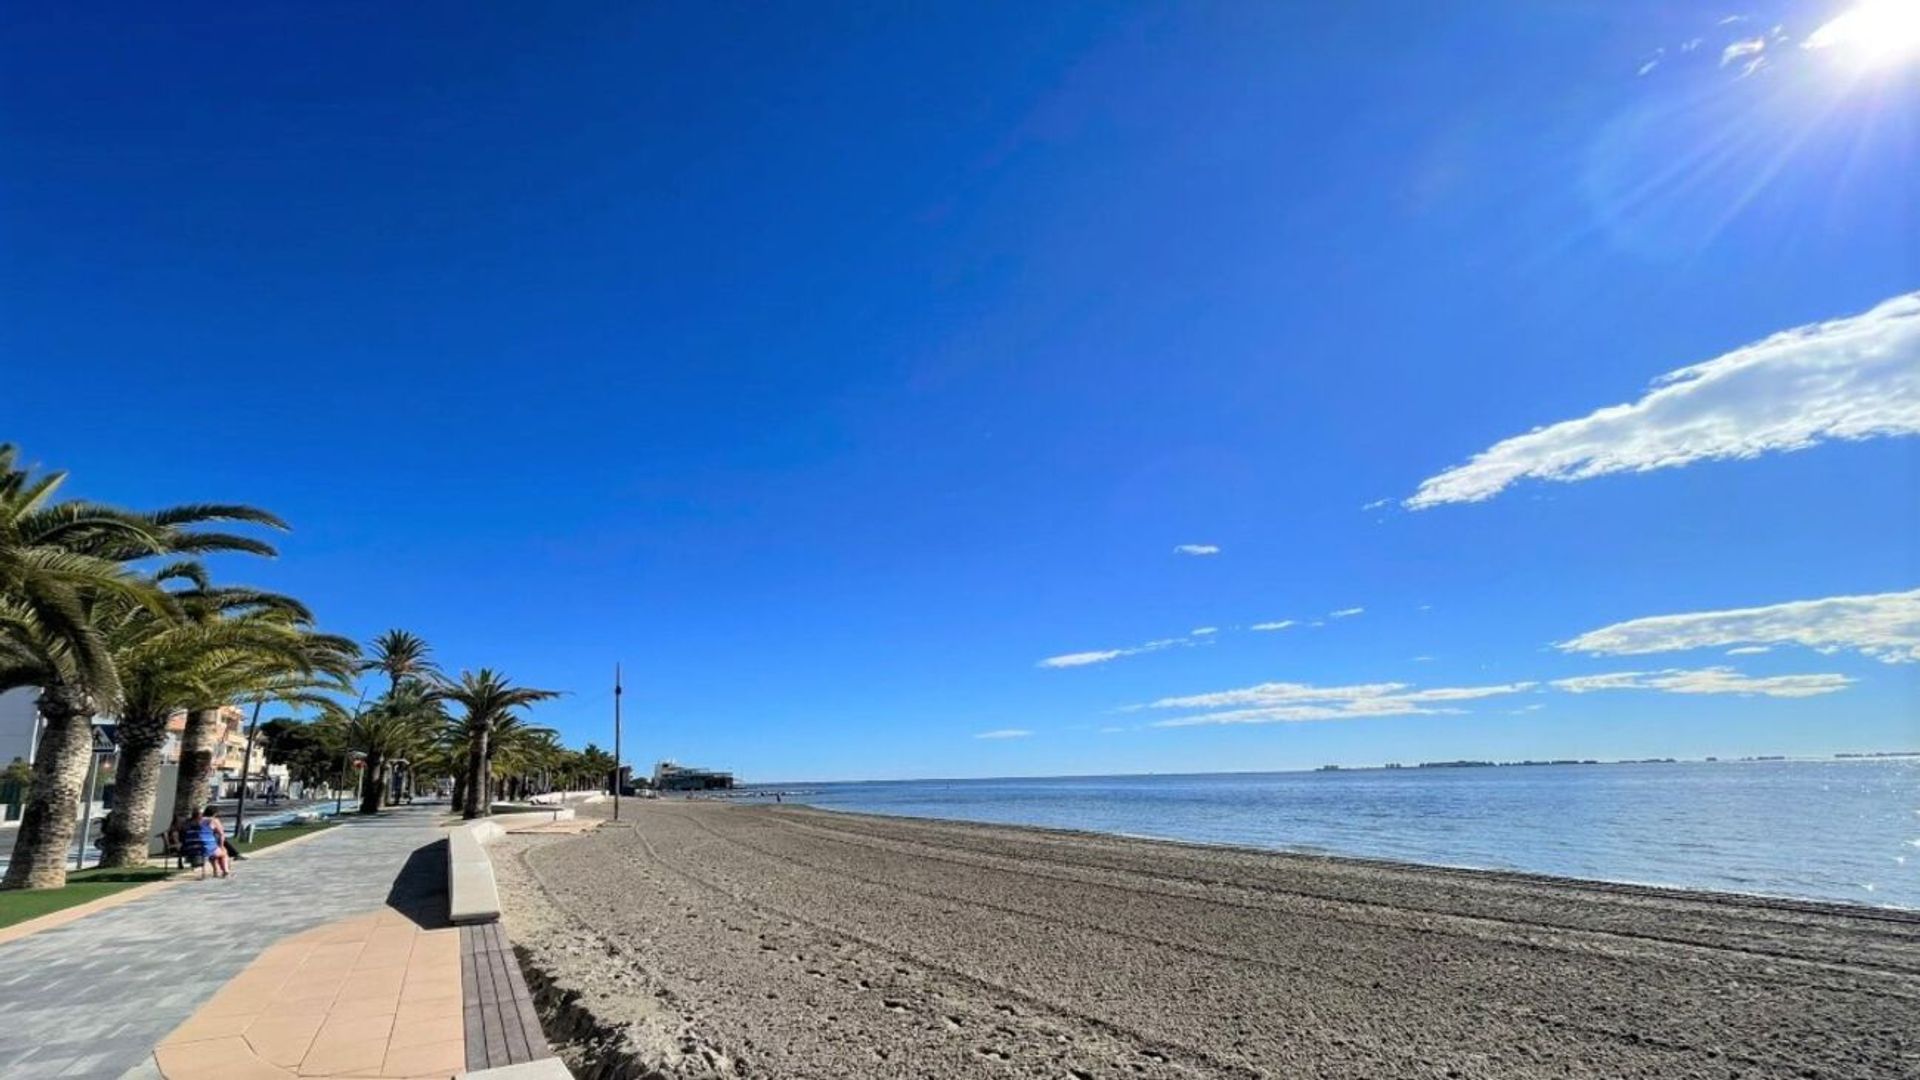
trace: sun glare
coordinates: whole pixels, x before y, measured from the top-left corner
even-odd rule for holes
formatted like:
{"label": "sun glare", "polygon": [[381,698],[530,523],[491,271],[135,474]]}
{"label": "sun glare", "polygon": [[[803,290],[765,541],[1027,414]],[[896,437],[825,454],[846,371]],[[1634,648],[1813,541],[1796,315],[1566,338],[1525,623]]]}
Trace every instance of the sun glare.
{"label": "sun glare", "polygon": [[1806,49],[1829,51],[1844,62],[1863,68],[1881,68],[1920,58],[1920,0],[1865,0],[1818,28],[1804,42]]}

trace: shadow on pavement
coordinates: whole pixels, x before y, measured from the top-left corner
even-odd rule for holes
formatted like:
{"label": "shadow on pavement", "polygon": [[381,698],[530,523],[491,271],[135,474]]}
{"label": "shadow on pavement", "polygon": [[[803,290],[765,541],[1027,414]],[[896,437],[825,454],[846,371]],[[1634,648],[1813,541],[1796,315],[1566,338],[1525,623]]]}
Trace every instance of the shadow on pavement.
{"label": "shadow on pavement", "polygon": [[387,905],[405,915],[423,930],[447,929],[446,850],[448,843],[443,839],[431,842],[413,851],[395,879],[386,898]]}

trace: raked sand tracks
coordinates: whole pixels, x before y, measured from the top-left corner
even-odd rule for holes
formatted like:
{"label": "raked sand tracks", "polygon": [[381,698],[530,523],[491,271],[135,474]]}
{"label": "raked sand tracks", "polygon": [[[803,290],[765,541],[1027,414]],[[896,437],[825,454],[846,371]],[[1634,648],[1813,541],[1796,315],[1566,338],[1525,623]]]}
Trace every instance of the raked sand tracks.
{"label": "raked sand tracks", "polygon": [[1259,1077],[1908,1077],[1920,1074],[1920,917],[1905,914],[1185,846],[1099,836],[665,800],[627,807],[622,824],[579,839],[509,839],[495,853],[514,939],[604,1022],[631,1023],[628,1050],[672,1075],[731,1069],[778,1076]]}

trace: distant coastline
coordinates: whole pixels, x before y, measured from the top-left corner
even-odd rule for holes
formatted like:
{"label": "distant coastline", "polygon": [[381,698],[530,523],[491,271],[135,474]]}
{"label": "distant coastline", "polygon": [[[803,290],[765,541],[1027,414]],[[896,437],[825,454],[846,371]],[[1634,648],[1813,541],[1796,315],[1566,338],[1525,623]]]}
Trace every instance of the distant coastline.
{"label": "distant coastline", "polygon": [[737,783],[737,788],[745,792],[800,789],[824,785],[996,782],[1028,780],[1079,780],[1232,776],[1303,775],[1326,772],[1363,772],[1433,768],[1555,766],[1607,766],[1653,764],[1729,764],[1775,762],[1816,762],[1840,760],[1881,760],[1920,759],[1920,749],[1806,754],[1763,754],[1725,756],[1600,759],[1596,758],[1501,761],[1466,759],[1409,764],[1394,762],[1364,765],[1323,765],[1309,767],[1178,772],[1151,771],[1120,773],[1105,772],[976,776],[911,776],[828,779],[786,779]]}

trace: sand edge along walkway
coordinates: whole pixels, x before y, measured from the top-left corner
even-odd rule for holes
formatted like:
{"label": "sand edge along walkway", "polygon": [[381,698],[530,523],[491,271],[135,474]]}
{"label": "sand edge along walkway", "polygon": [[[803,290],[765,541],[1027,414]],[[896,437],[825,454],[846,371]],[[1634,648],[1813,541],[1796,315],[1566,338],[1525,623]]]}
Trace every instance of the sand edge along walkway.
{"label": "sand edge along walkway", "polygon": [[444,862],[436,862],[444,806],[414,806],[347,823],[281,849],[270,849],[237,864],[233,879],[183,882],[0,946],[0,1078],[158,1076],[154,1048],[266,951],[286,939],[343,919],[380,912],[394,902],[425,912],[416,894],[444,876]]}

